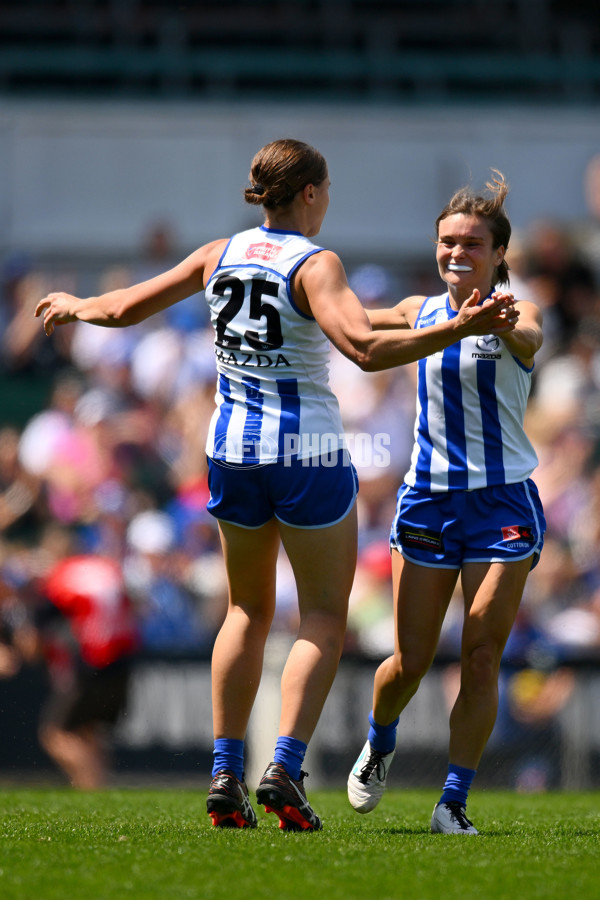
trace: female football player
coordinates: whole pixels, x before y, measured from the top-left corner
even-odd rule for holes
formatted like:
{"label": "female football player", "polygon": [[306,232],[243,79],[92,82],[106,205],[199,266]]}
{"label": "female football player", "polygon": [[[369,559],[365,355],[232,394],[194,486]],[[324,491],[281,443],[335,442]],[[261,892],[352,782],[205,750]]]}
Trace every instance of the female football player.
{"label": "female football player", "polygon": [[316,149],[296,140],[277,140],[260,149],[252,161],[246,202],[264,207],[264,225],[206,244],[172,269],[145,282],[84,300],[60,292],[47,295],[36,308],[48,335],[58,325],[79,320],[103,326],[128,326],[204,289],[214,329],[218,377],[216,404],[207,444],[211,512],[218,520],[229,585],[229,607],[211,657],[215,768],[206,806],[215,826],[253,827],[257,822],[244,779],[244,739],[262,673],[265,644],[273,620],[276,597],[276,563],[281,541],[292,565],[298,591],[299,629],[282,673],[280,729],[274,756],[257,789],[257,801],[278,815],[282,829],[318,830],[322,823],[306,799],[301,765],[335,675],[344,642],[348,602],[357,557],[356,475],[346,451],[338,403],[328,384],[328,341],[364,370],[385,369],[438,352],[467,336],[511,333],[518,317],[509,294],[500,293],[480,303],[477,291],[452,318],[426,329],[373,330],[357,297],[349,288],[343,266],[335,254],[314,244],[328,207],[330,183],[326,161]]}
{"label": "female football player", "polygon": [[[502,653],[515,619],[526,580],[542,549],[545,522],[538,492],[530,477],[538,461],[523,426],[535,355],[542,343],[541,313],[532,302],[518,302],[519,319],[513,330],[468,337],[418,362],[416,438],[410,468],[398,493],[397,509],[391,532],[396,635],[394,653],[376,670],[368,739],[348,778],[348,796],[353,807],[362,814],[375,808],[384,791],[387,773],[395,751],[397,721],[433,661],[443,621],[460,573],[464,598],[460,690],[450,716],[449,768],[446,783],[431,819],[432,832],[478,834],[466,814],[467,794],[496,718],[499,669]],[[456,319],[474,294],[487,298],[509,280],[505,255],[512,230],[503,205],[508,189],[502,174],[496,171],[484,197],[464,188],[456,193],[437,218],[436,259],[445,291],[436,297],[411,296],[393,309],[368,312],[374,329],[407,326],[416,331]]]}

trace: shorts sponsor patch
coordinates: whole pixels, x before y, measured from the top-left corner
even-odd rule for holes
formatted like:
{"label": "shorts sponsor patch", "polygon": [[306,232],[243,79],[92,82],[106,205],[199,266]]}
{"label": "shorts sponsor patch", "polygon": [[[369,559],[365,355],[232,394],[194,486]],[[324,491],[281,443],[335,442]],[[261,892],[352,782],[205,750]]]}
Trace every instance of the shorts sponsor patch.
{"label": "shorts sponsor patch", "polygon": [[515,541],[532,543],[534,542],[534,538],[531,527],[518,525],[511,526],[506,526],[502,527],[503,541]]}
{"label": "shorts sponsor patch", "polygon": [[433,553],[440,553],[444,550],[442,537],[441,533],[434,532],[423,529],[401,528],[400,533],[400,542],[403,547],[408,548],[412,547],[417,549],[429,551]]}

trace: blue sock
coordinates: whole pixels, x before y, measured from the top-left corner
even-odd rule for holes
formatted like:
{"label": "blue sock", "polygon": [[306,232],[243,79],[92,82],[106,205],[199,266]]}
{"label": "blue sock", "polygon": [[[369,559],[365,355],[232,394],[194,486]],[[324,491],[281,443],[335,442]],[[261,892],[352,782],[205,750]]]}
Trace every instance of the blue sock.
{"label": "blue sock", "polygon": [[244,771],[244,740],[221,738],[214,741],[212,778],[216,775],[218,771],[225,769],[233,772],[240,781],[243,781]]}
{"label": "blue sock", "polygon": [[442,795],[440,799],[440,803],[444,803],[450,801],[459,801],[463,807],[466,807],[468,793],[475,775],[477,771],[451,764],[449,764],[447,777]]}
{"label": "blue sock", "polygon": [[372,711],[369,716],[370,729],[368,735],[368,739],[373,749],[381,753],[386,754],[391,752],[395,749],[396,743],[396,731],[399,721],[399,717],[391,723],[385,726],[375,722]]}
{"label": "blue sock", "polygon": [[274,756],[274,762],[281,764],[292,779],[296,781],[300,779],[301,772],[301,768],[307,748],[307,744],[292,737],[284,736],[279,736],[277,740]]}

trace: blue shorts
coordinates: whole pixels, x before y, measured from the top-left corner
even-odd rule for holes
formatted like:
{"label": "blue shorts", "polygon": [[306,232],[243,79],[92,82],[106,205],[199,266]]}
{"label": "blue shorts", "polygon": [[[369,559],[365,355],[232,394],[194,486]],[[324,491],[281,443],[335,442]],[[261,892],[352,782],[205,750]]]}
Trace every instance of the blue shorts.
{"label": "blue shorts", "polygon": [[280,461],[259,466],[224,464],[209,457],[208,483],[211,495],[206,509],[218,519],[246,528],[260,528],[274,517],[285,524],[300,528],[320,528],[334,525],[346,516],[354,504],[358,490],[358,476],[348,454],[345,450],[337,454],[333,466],[331,456]]}
{"label": "blue shorts", "polygon": [[431,492],[413,489],[404,483],[399,490],[397,508],[390,535],[390,547],[402,553],[405,559],[424,566],[460,569],[464,563],[517,561],[532,556],[532,569],[537,563],[541,552],[546,524],[536,484],[530,479],[524,482],[466,491]]}

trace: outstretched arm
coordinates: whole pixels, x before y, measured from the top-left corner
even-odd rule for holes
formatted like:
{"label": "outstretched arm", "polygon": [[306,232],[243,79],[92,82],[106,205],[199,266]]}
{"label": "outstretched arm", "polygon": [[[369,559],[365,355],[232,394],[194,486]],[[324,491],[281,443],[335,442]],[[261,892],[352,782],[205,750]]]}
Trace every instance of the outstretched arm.
{"label": "outstretched arm", "polygon": [[104,327],[125,327],[137,323],[203,289],[207,277],[211,272],[226,241],[220,240],[203,246],[173,268],[151,279],[124,289],[115,290],[96,297],[78,298],[63,292],[51,293],[39,302],[35,311],[35,317],[43,316],[44,329],[47,335],[51,335],[55,327],[79,320]]}
{"label": "outstretched arm", "polygon": [[412,327],[410,316],[411,309],[415,305],[419,307],[423,301],[424,297],[410,297],[401,301],[393,307],[367,309],[365,310],[372,328],[375,330],[408,328]]}
{"label": "outstretched arm", "polygon": [[412,330],[411,312],[416,310],[424,298],[409,298],[394,308],[400,324],[396,328],[390,327],[391,321],[383,327],[373,328],[359,300],[349,287],[343,267],[338,257],[329,251],[324,251],[308,259],[299,271],[296,287],[306,299],[314,316],[325,333],[339,350],[365,371],[377,371],[412,362],[443,349],[470,334],[507,333],[513,329],[518,315],[507,295],[490,298],[480,305],[478,290],[462,306],[456,317],[449,321],[421,329]]}

